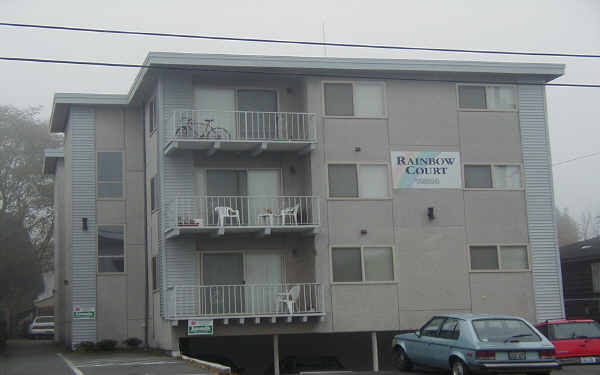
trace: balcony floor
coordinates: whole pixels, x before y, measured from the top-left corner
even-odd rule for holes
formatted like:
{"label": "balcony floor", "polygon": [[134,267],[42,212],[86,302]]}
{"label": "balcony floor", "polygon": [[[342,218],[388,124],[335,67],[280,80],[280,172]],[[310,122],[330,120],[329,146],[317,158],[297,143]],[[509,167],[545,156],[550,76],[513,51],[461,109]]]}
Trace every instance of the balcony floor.
{"label": "balcony floor", "polygon": [[164,154],[168,155],[178,150],[204,150],[209,153],[213,153],[219,151],[249,152],[257,155],[263,152],[290,152],[307,153],[313,150],[315,146],[315,142],[310,141],[274,140],[239,140],[217,139],[204,139],[200,138],[188,139],[179,139],[175,138],[168,141],[164,149]]}
{"label": "balcony floor", "polygon": [[241,234],[254,233],[260,237],[266,236],[277,233],[301,233],[307,235],[315,235],[318,231],[318,225],[275,225],[273,226],[226,226],[222,227],[216,226],[179,226],[174,228],[170,228],[165,231],[166,238],[173,238],[184,235],[196,234],[201,235],[207,235],[213,237],[223,236],[229,234]]}

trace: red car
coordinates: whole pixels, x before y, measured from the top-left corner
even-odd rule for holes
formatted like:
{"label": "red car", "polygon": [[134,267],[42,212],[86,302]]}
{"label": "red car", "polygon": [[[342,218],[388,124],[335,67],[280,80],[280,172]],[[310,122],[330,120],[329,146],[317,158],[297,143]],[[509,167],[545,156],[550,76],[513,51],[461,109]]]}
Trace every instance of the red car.
{"label": "red car", "polygon": [[539,324],[535,327],[542,333],[554,344],[556,351],[556,357],[559,362],[563,364],[600,364],[600,324],[593,320],[551,320]]}

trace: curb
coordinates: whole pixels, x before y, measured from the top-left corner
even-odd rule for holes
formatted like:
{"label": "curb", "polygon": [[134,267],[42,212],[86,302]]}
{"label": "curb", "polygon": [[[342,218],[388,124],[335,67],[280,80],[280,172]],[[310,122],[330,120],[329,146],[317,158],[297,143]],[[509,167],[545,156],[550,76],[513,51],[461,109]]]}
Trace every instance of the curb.
{"label": "curb", "polygon": [[227,375],[232,374],[230,367],[215,363],[201,360],[186,356],[187,355],[181,355],[180,358],[184,360],[189,364],[193,366],[203,368],[215,373],[219,375]]}

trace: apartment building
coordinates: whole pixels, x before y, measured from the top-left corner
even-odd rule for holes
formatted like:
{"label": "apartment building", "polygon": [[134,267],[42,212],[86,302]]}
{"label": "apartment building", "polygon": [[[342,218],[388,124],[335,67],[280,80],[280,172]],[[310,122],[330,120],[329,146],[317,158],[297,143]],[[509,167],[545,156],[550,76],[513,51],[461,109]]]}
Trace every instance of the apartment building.
{"label": "apartment building", "polygon": [[433,314],[444,312],[504,313],[520,315],[532,321],[564,317],[560,264],[553,213],[553,194],[544,84],[564,74],[564,65],[482,62],[150,53],[126,95],[55,94],[50,131],[65,133],[64,150],[48,150],[43,170],[55,175],[56,241],[57,339],[73,347],[79,342],[138,337],[153,347],[179,352],[180,343],[232,348],[238,343],[267,347],[269,353],[287,352],[354,342],[375,369],[382,354],[377,351],[393,332],[417,328]]}

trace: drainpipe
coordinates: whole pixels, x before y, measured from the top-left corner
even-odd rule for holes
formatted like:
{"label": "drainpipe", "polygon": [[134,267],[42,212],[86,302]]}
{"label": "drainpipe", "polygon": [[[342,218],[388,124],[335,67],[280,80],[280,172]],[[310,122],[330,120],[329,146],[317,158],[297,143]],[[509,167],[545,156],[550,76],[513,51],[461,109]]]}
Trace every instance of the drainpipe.
{"label": "drainpipe", "polygon": [[142,103],[142,109],[141,113],[142,117],[143,137],[143,155],[144,177],[144,181],[143,185],[144,189],[144,220],[145,264],[145,295],[144,336],[145,349],[149,348],[148,340],[149,334],[149,330],[148,326],[149,322],[149,284],[148,257],[149,253],[148,246],[148,235],[147,200],[147,181],[148,173],[147,168],[146,141],[145,107]]}

